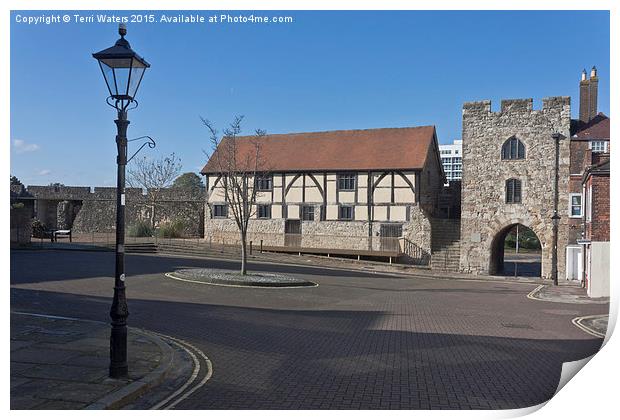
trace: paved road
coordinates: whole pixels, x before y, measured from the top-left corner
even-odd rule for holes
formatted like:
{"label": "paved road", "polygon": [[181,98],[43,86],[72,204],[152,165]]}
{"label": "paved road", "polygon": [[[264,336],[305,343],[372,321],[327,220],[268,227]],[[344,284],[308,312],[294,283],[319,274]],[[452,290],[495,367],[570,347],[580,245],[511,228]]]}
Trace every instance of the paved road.
{"label": "paved road", "polygon": [[[607,304],[579,305],[535,301],[525,298],[535,285],[527,284],[407,278],[313,268],[255,264],[249,268],[289,273],[321,284],[316,288],[288,289],[247,289],[184,283],[161,275],[179,268],[202,267],[235,268],[232,262],[174,257],[131,255],[127,257],[130,324],[182,338],[201,348],[213,362],[214,375],[206,385],[177,408],[300,409],[371,408],[515,408],[535,405],[552,397],[559,380],[562,362],[584,358],[598,350],[603,341],[584,333],[569,322],[576,316],[608,312]],[[15,310],[106,320],[112,296],[113,253],[50,251],[14,251],[11,255],[11,307]]]}
{"label": "paved road", "polygon": [[541,276],[541,255],[538,253],[522,253],[518,254],[512,253],[506,253],[504,256],[504,264],[503,275],[508,276],[539,277]]}

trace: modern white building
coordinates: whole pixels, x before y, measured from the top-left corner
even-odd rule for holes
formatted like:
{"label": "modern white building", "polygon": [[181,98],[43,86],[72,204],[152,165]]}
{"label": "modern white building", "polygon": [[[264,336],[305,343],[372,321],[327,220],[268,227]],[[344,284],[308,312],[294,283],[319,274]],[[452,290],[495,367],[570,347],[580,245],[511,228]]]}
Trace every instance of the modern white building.
{"label": "modern white building", "polygon": [[462,140],[454,140],[453,144],[439,145],[440,154],[443,168],[446,177],[446,181],[461,180],[462,178]]}

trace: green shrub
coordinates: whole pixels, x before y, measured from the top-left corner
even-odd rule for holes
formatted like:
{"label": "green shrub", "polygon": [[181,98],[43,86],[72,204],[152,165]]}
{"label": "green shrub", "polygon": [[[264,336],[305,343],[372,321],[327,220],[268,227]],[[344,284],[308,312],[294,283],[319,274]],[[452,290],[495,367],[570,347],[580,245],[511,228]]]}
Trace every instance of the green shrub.
{"label": "green shrub", "polygon": [[182,237],[185,228],[185,224],[182,220],[176,219],[175,220],[164,222],[160,225],[157,231],[157,236],[163,238],[178,238]]}
{"label": "green shrub", "polygon": [[131,237],[149,237],[153,236],[153,231],[149,222],[147,221],[140,221],[135,224],[130,226],[127,230],[127,235]]}
{"label": "green shrub", "polygon": [[46,233],[47,229],[47,228],[39,219],[35,218],[33,218],[31,223],[32,229],[32,236],[36,238],[46,238],[50,235]]}

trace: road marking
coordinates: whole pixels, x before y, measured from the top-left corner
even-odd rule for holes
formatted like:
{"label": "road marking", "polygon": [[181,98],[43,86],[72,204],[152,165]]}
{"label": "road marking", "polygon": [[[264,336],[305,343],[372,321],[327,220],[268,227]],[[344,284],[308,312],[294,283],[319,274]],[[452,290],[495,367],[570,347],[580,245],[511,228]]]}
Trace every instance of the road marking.
{"label": "road marking", "polygon": [[572,319],[572,323],[579,328],[585,332],[598,338],[605,338],[605,334],[602,334],[586,326],[581,324],[581,321],[589,319],[596,318],[604,316],[609,316],[607,315],[591,315],[587,316],[583,316]]}
{"label": "road marking", "polygon": [[540,285],[533,290],[527,295],[527,298],[534,300],[541,301],[548,301],[535,296],[535,294],[541,290],[544,286],[545,285]]}
{"label": "road marking", "polygon": [[309,288],[318,287],[319,285],[315,283],[311,286],[255,286],[247,285],[249,286],[239,285],[232,285],[212,283],[194,280],[184,279],[176,276],[172,273],[168,272],[163,274],[164,275],[175,280],[192,283],[194,283],[211,286],[233,287],[242,288],[254,288],[263,289],[267,288],[272,289],[280,289],[303,288]]}
{"label": "road marking", "polygon": [[[178,404],[187,398],[206,383],[212,376],[213,372],[213,367],[211,362],[205,354],[199,349],[183,340],[162,334],[155,333],[159,336],[172,341],[185,351],[191,356],[194,363],[194,369],[190,378],[179,388],[175,392],[165,399],[149,409],[162,409],[167,410],[173,408]],[[182,393],[196,380],[200,371],[201,364],[196,355],[197,354],[205,364],[206,374],[200,381],[200,382],[186,392]],[[175,398],[178,398],[171,402],[169,402]]]}

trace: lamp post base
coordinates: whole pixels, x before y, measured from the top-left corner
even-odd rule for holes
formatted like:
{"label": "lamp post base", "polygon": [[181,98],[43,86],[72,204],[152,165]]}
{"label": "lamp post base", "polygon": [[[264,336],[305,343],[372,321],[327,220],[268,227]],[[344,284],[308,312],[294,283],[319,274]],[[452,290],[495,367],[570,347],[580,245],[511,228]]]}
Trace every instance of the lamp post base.
{"label": "lamp post base", "polygon": [[111,362],[109,368],[109,376],[112,378],[124,378],[128,376],[127,349],[127,328],[126,324],[122,325],[116,325],[112,322],[112,326],[110,340],[110,356]]}

